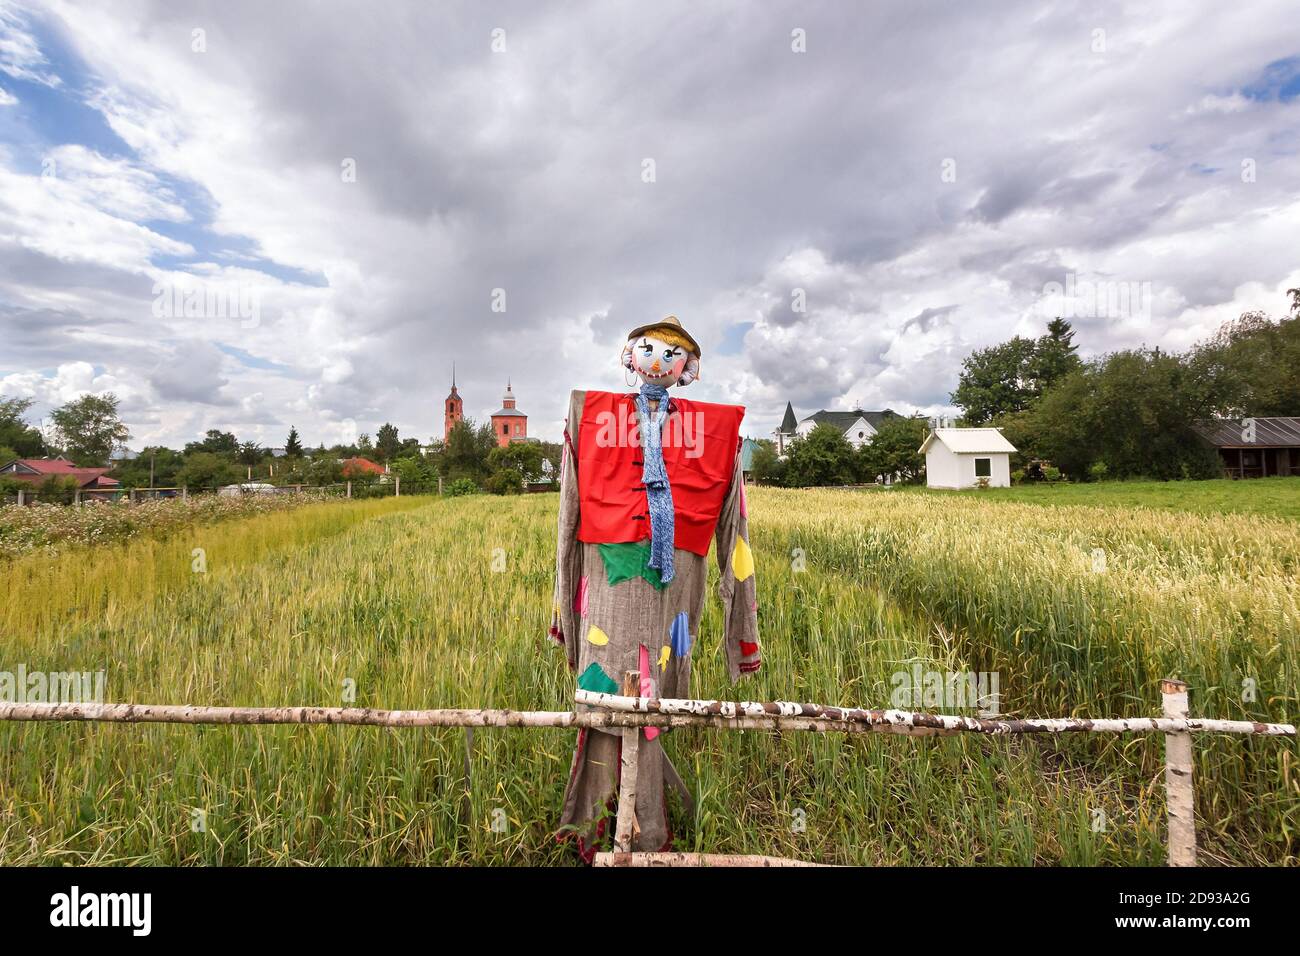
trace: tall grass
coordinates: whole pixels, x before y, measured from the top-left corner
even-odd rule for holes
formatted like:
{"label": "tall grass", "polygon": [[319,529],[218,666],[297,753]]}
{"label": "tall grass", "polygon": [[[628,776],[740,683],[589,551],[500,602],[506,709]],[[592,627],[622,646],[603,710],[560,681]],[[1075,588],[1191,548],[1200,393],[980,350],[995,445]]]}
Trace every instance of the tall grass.
{"label": "tall grass", "polygon": [[[1294,718],[1294,685],[1278,694],[1282,664],[1294,676],[1294,560],[1294,526],[1251,518],[1235,540],[1230,527],[1197,517],[1163,524],[1121,511],[1063,523],[1032,506],[907,496],[757,490],[749,501],[759,578],[765,669],[747,684],[729,685],[719,647],[720,614],[712,601],[696,645],[693,692],[702,696],[878,704],[888,700],[891,674],[918,661],[928,669],[1001,669],[1004,706],[1040,713],[1153,714],[1159,706],[1152,680],[1169,668],[1193,683],[1195,709],[1220,717],[1250,711],[1199,686],[1224,649],[1183,646],[1223,633],[1208,623],[1173,641],[1187,620],[1241,610],[1251,589],[1232,584],[1234,570],[1280,592],[1239,623],[1227,659],[1259,672],[1261,717]],[[109,700],[257,705],[346,703],[393,708],[476,706],[563,709],[573,689],[562,654],[545,640],[553,569],[555,498],[406,499],[329,505],[203,528],[191,538],[134,543],[11,569],[0,668],[107,670]],[[575,739],[573,732],[552,730],[416,730],[334,727],[216,727],[0,724],[0,862],[14,863],[513,864],[573,861],[552,838]],[[698,797],[695,815],[673,811],[679,847],[715,851],[781,853],[834,863],[1160,863],[1163,858],[1158,738],[1114,742],[821,736],[690,730],[666,734],[666,746]],[[1293,851],[1295,783],[1285,741],[1255,741],[1208,749],[1230,769],[1201,765],[1202,836],[1211,860],[1284,862]],[[1089,551],[1104,519],[1110,523],[1108,574],[1091,573]],[[1233,563],[1229,556],[1245,539],[1258,542],[1254,561]],[[207,554],[207,574],[190,570],[195,546]],[[792,549],[803,548],[807,571],[792,570]]]}

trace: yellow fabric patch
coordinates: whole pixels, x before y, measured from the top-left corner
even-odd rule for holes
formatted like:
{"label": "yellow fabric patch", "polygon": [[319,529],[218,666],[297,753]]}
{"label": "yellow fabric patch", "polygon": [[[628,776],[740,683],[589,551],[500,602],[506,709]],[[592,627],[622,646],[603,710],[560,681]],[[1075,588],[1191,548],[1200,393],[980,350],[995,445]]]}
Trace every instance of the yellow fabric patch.
{"label": "yellow fabric patch", "polygon": [[609,637],[603,630],[594,625],[590,627],[587,637],[588,641],[594,645],[601,646],[606,646],[609,642]]}
{"label": "yellow fabric patch", "polygon": [[754,561],[753,554],[748,544],[743,537],[738,535],[732,557],[732,570],[737,581],[744,581],[754,573]]}
{"label": "yellow fabric patch", "polygon": [[662,647],[658,665],[661,670],[666,667],[671,653],[670,646],[666,645]]}

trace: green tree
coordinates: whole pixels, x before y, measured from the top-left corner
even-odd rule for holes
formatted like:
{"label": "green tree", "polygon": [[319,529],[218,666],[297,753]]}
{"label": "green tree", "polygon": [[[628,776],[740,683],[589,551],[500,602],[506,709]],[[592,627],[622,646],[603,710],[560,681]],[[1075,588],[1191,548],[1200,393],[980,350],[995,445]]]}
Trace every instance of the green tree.
{"label": "green tree", "polygon": [[1074,480],[1087,480],[1095,465],[1104,465],[1106,475],[1118,478],[1148,477],[1162,480],[1213,477],[1220,471],[1216,453],[1201,440],[1192,427],[1199,420],[1213,416],[1218,384],[1183,357],[1153,348],[1117,352],[1092,361],[1048,391],[1034,413],[1039,440],[1045,455]]}
{"label": "green tree", "polygon": [[56,409],[51,415],[58,443],[66,455],[79,466],[105,466],[113,451],[123,446],[131,435],[118,416],[119,399],[111,392],[100,395],[86,394]]}
{"label": "green tree", "polygon": [[240,463],[249,466],[254,466],[259,464],[265,455],[265,450],[260,447],[256,442],[248,441],[241,444],[239,447],[237,458]]}
{"label": "green tree", "polygon": [[148,446],[134,459],[118,462],[111,473],[127,488],[142,488],[150,486],[151,464],[153,476],[152,481],[154,487],[173,487],[177,485],[176,477],[185,460],[180,453],[162,446]]}
{"label": "green tree", "polygon": [[854,481],[857,469],[853,447],[837,427],[824,423],[817,425],[808,435],[794,439],[789,448],[786,481],[788,485],[795,487],[818,486],[848,484]]}
{"label": "green tree", "polygon": [[1068,321],[1057,318],[1049,322],[1046,333],[1035,340],[1017,336],[1004,343],[974,352],[964,360],[958,386],[951,396],[953,403],[963,409],[965,422],[979,426],[998,418],[1028,410],[1048,388],[1079,367],[1077,348],[1073,343],[1074,332]]}
{"label": "green tree", "polygon": [[1236,320],[1223,326],[1213,338],[1194,349],[1189,361],[1199,374],[1214,383],[1219,412],[1232,417],[1300,416],[1300,314],[1275,321],[1261,311],[1246,312]]}
{"label": "green tree", "polygon": [[472,419],[465,418],[454,425],[441,452],[433,457],[438,474],[447,479],[468,478],[478,483],[484,481],[489,473],[488,456],[497,447],[495,435],[490,424],[476,426]]}
{"label": "green tree", "polygon": [[781,485],[785,483],[788,462],[777,455],[774,442],[769,439],[760,439],[756,441],[751,462],[751,473],[756,481],[762,484]]}
{"label": "green tree", "polygon": [[194,489],[208,489],[241,482],[246,478],[239,467],[228,458],[220,454],[212,452],[195,452],[186,456],[183,465],[178,471],[176,479],[179,484]]}
{"label": "green tree", "polygon": [[7,458],[0,456],[0,464],[11,458],[35,458],[44,456],[46,452],[45,440],[39,430],[27,424],[23,417],[33,404],[32,399],[16,398],[0,398],[0,446],[11,451]]}
{"label": "green tree", "polygon": [[375,450],[382,462],[389,462],[396,456],[401,444],[398,429],[390,423],[385,422],[378,430],[376,436]]}
{"label": "green tree", "polygon": [[285,446],[285,451],[286,457],[301,457],[303,453],[303,448],[296,427],[292,426],[286,439]]}
{"label": "green tree", "polygon": [[924,457],[918,451],[927,434],[927,424],[923,418],[896,416],[882,420],[871,440],[859,449],[857,455],[859,476],[867,482],[888,476],[904,483],[916,482],[924,473]]}
{"label": "green tree", "polygon": [[492,493],[501,494],[522,492],[525,482],[538,480],[542,473],[542,449],[539,443],[527,442],[514,442],[502,447],[495,447],[488,453],[486,462],[489,475],[484,486]]}
{"label": "green tree", "polygon": [[422,456],[415,455],[398,458],[390,464],[390,472],[399,477],[404,488],[411,486],[422,486],[436,483],[436,476],[432,474],[430,466]]}
{"label": "green tree", "polygon": [[205,432],[204,440],[187,443],[184,447],[184,455],[201,452],[222,455],[234,459],[240,451],[240,444],[234,434],[230,432],[223,432],[217,429],[210,429]]}

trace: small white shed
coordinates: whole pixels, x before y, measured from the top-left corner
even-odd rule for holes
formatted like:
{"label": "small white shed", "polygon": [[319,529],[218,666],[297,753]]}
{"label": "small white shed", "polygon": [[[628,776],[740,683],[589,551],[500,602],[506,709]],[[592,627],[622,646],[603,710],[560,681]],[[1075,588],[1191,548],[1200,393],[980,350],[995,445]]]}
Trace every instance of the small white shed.
{"label": "small white shed", "polygon": [[926,458],[927,487],[950,489],[964,489],[978,486],[981,478],[987,478],[988,487],[1010,487],[1009,455],[1018,451],[1002,434],[998,428],[939,428],[932,430],[919,450]]}

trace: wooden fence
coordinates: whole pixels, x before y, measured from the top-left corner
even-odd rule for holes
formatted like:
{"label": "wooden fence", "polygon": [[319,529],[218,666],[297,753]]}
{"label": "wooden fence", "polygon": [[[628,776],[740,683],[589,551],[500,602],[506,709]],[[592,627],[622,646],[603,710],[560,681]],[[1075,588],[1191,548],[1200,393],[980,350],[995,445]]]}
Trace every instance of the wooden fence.
{"label": "wooden fence", "polygon": [[595,728],[620,732],[623,738],[614,851],[595,855],[596,866],[802,866],[810,864],[776,857],[630,851],[637,828],[635,815],[639,745],[643,728],[701,726],[731,730],[763,730],[893,734],[916,737],[966,734],[1003,735],[1082,733],[1165,734],[1169,866],[1196,865],[1192,745],[1192,733],[1296,737],[1295,725],[1188,717],[1187,684],[1171,679],[1161,680],[1162,717],[1007,719],[941,715],[888,709],[874,710],[788,702],[739,702],[638,697],[640,672],[626,671],[623,676],[621,696],[577,690],[574,702],[592,710],[558,711],[521,711],[502,709],[379,710],[366,708],[304,707],[243,707],[78,703],[0,703],[0,721],[22,721],[211,724],[327,724],[397,727],[540,727]]}

